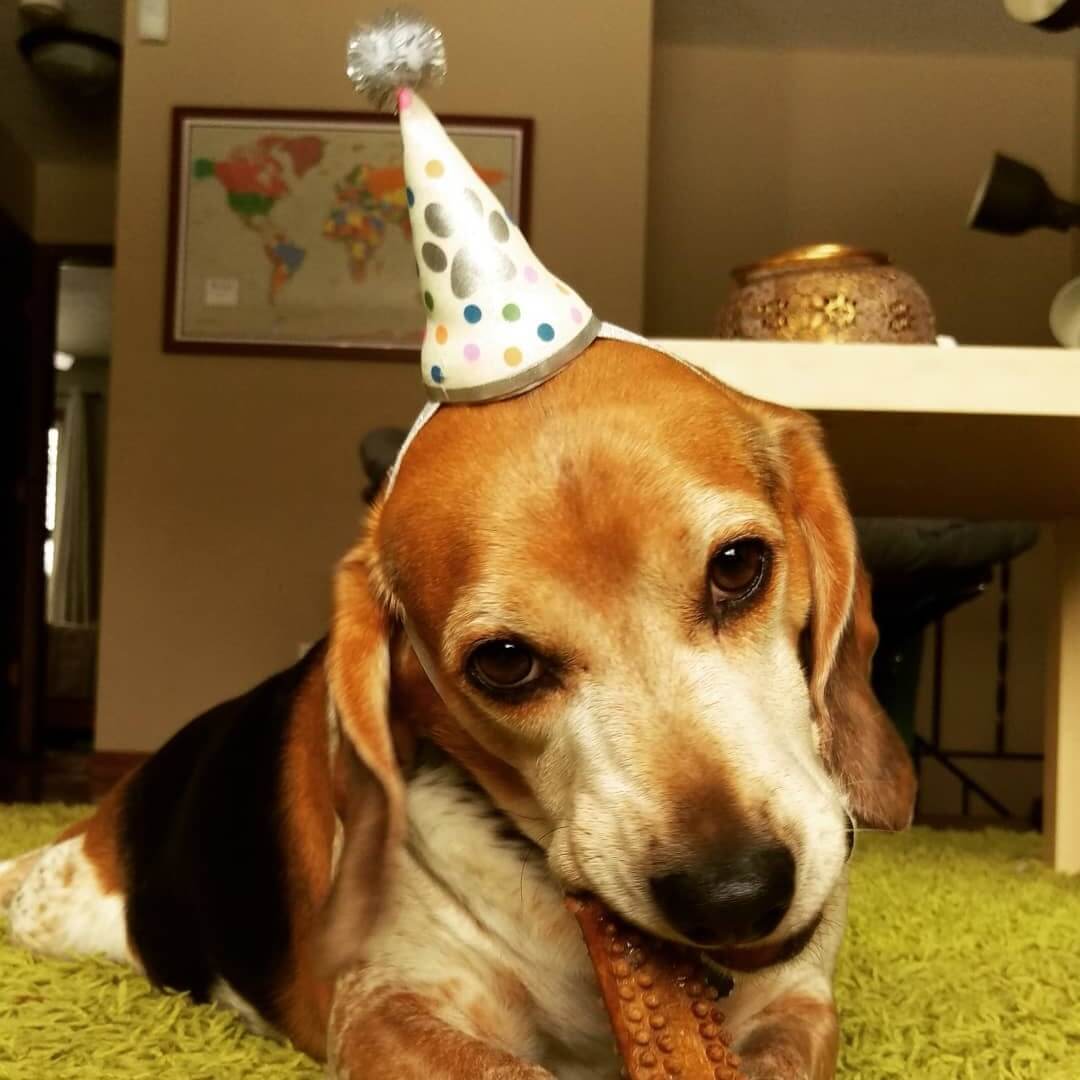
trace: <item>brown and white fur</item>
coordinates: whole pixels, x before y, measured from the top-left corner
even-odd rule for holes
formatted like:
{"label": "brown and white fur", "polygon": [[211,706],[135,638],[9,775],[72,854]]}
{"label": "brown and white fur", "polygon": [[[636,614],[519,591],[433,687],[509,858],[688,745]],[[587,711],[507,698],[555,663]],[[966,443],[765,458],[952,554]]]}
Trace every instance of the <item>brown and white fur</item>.
{"label": "brown and white fur", "polygon": [[[829,1078],[834,1072],[838,1031],[830,980],[843,929],[850,823],[900,829],[910,820],[914,783],[908,758],[867,685],[876,638],[850,517],[815,423],[801,414],[749,399],[643,346],[602,340],[544,386],[507,402],[441,409],[412,442],[389,496],[375,506],[360,543],[337,568],[330,638],[294,670],[195,721],[54,846],[0,867],[13,937],[44,954],[102,953],[234,1008],[328,1063],[332,1076],[429,1080],[614,1078],[619,1072],[588,960],[563,894],[587,889],[629,920],[658,935],[686,941],[649,884],[672,873],[695,873],[719,851],[743,853],[781,844],[793,857],[793,892],[778,923],[758,940],[728,938],[718,924],[711,957],[736,977],[724,1009],[749,1078]],[[718,547],[747,538],[762,542],[769,564],[753,595],[735,605],[714,602],[707,569]],[[475,677],[475,648],[490,640],[514,640],[533,652],[542,673],[519,694],[494,693]]]}

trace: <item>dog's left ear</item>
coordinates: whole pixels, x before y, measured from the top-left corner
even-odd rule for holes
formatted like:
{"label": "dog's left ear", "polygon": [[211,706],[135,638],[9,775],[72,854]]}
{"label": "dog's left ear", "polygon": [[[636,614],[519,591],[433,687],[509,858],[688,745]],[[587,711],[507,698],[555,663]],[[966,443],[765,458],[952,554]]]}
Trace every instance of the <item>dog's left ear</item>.
{"label": "dog's left ear", "polygon": [[814,695],[821,731],[821,751],[827,766],[848,798],[849,808],[860,825],[899,831],[911,824],[917,783],[906,747],[870,687],[871,662],[878,643],[878,632],[872,616],[869,577],[856,559],[854,570],[855,582],[848,613],[821,696]]}
{"label": "dog's left ear", "polygon": [[820,752],[827,768],[847,798],[849,810],[862,826],[899,830],[909,825],[913,814],[916,783],[911,761],[901,738],[874,695],[870,682],[871,662],[879,639],[872,615],[869,580],[859,560],[855,530],[838,477],[825,452],[822,431],[815,420],[799,412],[766,405],[764,419],[773,436],[774,463],[790,499],[806,551],[811,588],[809,639],[809,684],[818,727]]}

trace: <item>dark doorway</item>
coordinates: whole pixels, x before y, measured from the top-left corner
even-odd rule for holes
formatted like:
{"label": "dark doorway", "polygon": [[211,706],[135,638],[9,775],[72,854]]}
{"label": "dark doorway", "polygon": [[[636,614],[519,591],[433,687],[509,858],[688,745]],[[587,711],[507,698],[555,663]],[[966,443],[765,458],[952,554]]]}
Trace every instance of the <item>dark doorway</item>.
{"label": "dark doorway", "polygon": [[[0,395],[0,642],[3,652],[0,685],[0,799],[86,798],[87,761],[92,744],[93,706],[65,710],[50,702],[48,683],[51,639],[46,614],[50,591],[46,567],[49,535],[46,518],[47,496],[55,491],[58,438],[63,422],[64,402],[58,398],[57,339],[62,276],[68,267],[106,267],[112,265],[112,248],[95,246],[51,246],[35,244],[14,222],[0,214],[0,318],[4,327]],[[99,574],[100,550],[92,548],[89,556]],[[100,500],[100,473],[95,480]],[[47,523],[55,527],[55,512]]]}

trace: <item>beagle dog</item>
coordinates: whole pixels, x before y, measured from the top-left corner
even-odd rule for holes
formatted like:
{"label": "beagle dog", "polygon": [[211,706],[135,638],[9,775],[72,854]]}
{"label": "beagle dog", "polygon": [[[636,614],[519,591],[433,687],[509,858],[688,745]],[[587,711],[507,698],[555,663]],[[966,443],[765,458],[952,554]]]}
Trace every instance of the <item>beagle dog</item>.
{"label": "beagle dog", "polygon": [[748,1078],[831,1078],[839,1037],[830,981],[844,926],[846,865],[857,827],[904,828],[913,813],[914,777],[906,752],[867,684],[876,635],[850,517],[814,420],[747,397],[643,345],[599,339],[555,378],[516,399],[440,410],[419,432],[354,548],[337,567],[330,634],[296,666],[191,722],[53,845],[0,866],[0,883],[14,939],[43,954],[101,954],[143,970],[154,982],[237,1008],[255,1029],[288,1038],[343,1080],[607,1080],[620,1074],[593,973],[565,895],[587,890],[644,931],[698,947],[735,981],[723,1009]]}

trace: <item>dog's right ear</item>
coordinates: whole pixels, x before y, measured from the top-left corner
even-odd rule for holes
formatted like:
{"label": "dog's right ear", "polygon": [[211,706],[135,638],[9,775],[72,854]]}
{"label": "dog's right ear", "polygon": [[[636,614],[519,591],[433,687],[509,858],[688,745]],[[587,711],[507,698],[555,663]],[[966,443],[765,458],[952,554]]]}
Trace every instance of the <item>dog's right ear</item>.
{"label": "dog's right ear", "polygon": [[371,532],[338,566],[334,584],[334,609],[327,659],[328,692],[341,736],[334,764],[334,803],[345,834],[331,887],[323,912],[319,948],[322,969],[330,976],[361,959],[366,940],[379,915],[388,890],[393,864],[405,832],[404,782],[397,758],[390,717],[390,645],[392,621],[388,597],[381,595]]}

